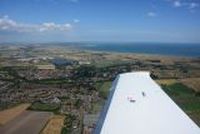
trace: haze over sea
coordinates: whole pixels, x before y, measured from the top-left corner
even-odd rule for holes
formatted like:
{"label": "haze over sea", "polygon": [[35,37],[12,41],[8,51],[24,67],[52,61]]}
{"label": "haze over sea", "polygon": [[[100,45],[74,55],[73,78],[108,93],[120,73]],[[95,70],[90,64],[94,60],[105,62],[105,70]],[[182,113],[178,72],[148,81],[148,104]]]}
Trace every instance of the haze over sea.
{"label": "haze over sea", "polygon": [[81,49],[97,51],[116,52],[129,53],[133,53],[156,54],[174,56],[178,56],[195,57],[200,57],[200,44],[189,44],[183,43],[185,44],[173,43],[168,43],[170,44],[164,43],[81,43],[77,45],[81,48]]}

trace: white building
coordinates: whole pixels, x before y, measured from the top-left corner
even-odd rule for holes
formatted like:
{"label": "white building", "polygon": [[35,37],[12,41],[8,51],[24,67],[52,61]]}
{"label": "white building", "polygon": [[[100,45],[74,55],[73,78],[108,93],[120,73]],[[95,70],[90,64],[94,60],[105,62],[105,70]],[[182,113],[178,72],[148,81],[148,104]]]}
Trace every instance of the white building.
{"label": "white building", "polygon": [[200,134],[200,128],[179,108],[169,97],[151,78],[149,72],[135,72],[131,73],[127,73],[119,75],[117,79],[114,82],[107,102],[101,115],[98,123],[94,133],[97,134]]}

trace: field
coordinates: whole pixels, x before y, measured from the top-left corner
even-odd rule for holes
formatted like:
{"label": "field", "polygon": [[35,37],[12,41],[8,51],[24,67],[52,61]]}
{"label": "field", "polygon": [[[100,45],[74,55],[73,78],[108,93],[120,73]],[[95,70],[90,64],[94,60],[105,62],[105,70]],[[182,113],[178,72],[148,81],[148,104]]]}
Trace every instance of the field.
{"label": "field", "polygon": [[42,134],[60,134],[63,126],[64,120],[64,116],[54,115],[56,116],[54,116],[50,119],[48,123],[41,133]]}
{"label": "field", "polygon": [[112,82],[108,81],[106,82],[100,82],[95,84],[97,85],[95,85],[97,89],[99,92],[100,96],[106,99],[108,95],[110,90],[109,89],[111,88]]}
{"label": "field", "polygon": [[41,112],[27,111],[23,111],[23,113],[22,113],[11,121],[0,127],[0,133],[3,134],[36,134],[40,133],[41,130],[45,125],[48,120],[52,115],[52,113],[48,112]]}
{"label": "field", "polygon": [[186,78],[188,79],[183,79],[179,81],[184,84],[185,85],[186,85],[191,88],[195,90],[196,92],[200,92],[200,78]]}
{"label": "field", "polygon": [[175,79],[163,79],[159,80],[156,80],[157,83],[161,85],[161,84],[166,85],[170,85],[176,83],[178,81]]}
{"label": "field", "polygon": [[161,85],[171,85],[176,83],[180,83],[195,91],[196,92],[200,92],[200,78],[187,78],[183,79],[164,79],[156,80],[157,83]]}
{"label": "field", "polygon": [[56,113],[59,109],[60,106],[57,104],[47,104],[39,102],[36,102],[32,104],[29,108],[29,110],[40,111],[45,111],[52,112]]}
{"label": "field", "polygon": [[27,109],[30,105],[31,104],[23,104],[16,106],[12,108],[1,111],[0,112],[0,125],[4,125],[5,124],[19,115]]}
{"label": "field", "polygon": [[111,81],[107,81],[105,82],[99,82],[95,84],[95,88],[98,90],[99,94],[99,97],[100,95],[103,99],[104,100],[100,100],[97,102],[92,104],[91,106],[90,113],[96,114],[100,112],[105,102],[105,101],[107,98],[109,94],[111,86],[112,86],[112,82]]}
{"label": "field", "polygon": [[175,102],[184,111],[200,126],[200,96],[192,89],[191,89],[184,85],[180,83],[173,83],[175,84],[166,85],[162,85],[162,87],[164,90]]}

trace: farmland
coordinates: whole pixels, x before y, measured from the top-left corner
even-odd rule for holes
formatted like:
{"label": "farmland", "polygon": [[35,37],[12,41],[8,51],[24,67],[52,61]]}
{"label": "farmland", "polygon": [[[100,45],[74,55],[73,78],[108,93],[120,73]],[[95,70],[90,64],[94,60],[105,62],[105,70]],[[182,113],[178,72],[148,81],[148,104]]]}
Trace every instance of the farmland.
{"label": "farmland", "polygon": [[6,110],[0,111],[0,125],[3,125],[10,121],[19,115],[27,109],[30,105],[31,104],[23,104],[16,106],[12,108]]}
{"label": "farmland", "polygon": [[6,123],[6,124],[0,127],[0,133],[5,134],[36,134],[40,132],[42,128],[43,128],[50,117],[51,117],[52,113],[46,112],[37,112],[29,111],[25,111],[11,121]]}
{"label": "farmland", "polygon": [[102,82],[96,83],[95,87],[96,85],[96,87],[99,91],[100,96],[106,99],[108,95],[110,90],[109,89],[111,88],[112,82],[110,81],[105,81],[107,82]]}
{"label": "farmland", "polygon": [[50,119],[45,127],[42,131],[41,134],[60,134],[63,126],[64,120],[64,116],[54,115],[56,116],[54,116]]}
{"label": "farmland", "polygon": [[59,105],[53,104],[46,104],[38,102],[36,102],[32,104],[29,108],[29,110],[38,111],[44,111],[53,112],[57,112],[59,108]]}
{"label": "farmland", "polygon": [[195,90],[196,92],[200,92],[200,78],[186,78],[188,79],[183,79],[179,81],[184,84],[185,85],[186,85],[191,88]]}
{"label": "farmland", "polygon": [[167,94],[174,100],[181,109],[187,113],[190,117],[191,118],[200,126],[200,97],[194,90],[189,88],[181,83],[173,83],[175,84],[163,85],[162,86],[162,87]]}

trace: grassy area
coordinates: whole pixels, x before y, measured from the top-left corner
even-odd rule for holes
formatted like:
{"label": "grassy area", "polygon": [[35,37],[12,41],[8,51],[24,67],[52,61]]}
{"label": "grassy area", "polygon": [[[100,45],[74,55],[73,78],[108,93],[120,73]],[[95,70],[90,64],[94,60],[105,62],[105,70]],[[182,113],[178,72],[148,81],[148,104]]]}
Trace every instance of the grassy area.
{"label": "grassy area", "polygon": [[91,113],[95,114],[101,111],[102,108],[105,102],[105,101],[107,98],[109,94],[111,86],[112,86],[112,82],[111,81],[108,81],[104,82],[100,82],[96,83],[96,84],[95,86],[98,91],[101,98],[103,98],[103,99],[97,102],[93,103],[90,111]]}
{"label": "grassy area", "polygon": [[167,94],[171,95],[169,96],[180,97],[185,97],[183,98],[188,97],[196,95],[195,94],[192,89],[190,89],[184,85],[180,83],[173,83],[175,84],[163,85],[163,87]]}
{"label": "grassy area", "polygon": [[95,103],[93,103],[90,111],[91,113],[95,114],[101,111],[101,110],[104,105],[104,101],[100,100],[102,101],[99,101]]}
{"label": "grassy area", "polygon": [[60,108],[60,105],[56,104],[49,104],[38,102],[36,102],[32,104],[29,108],[29,110],[42,111],[47,111],[57,113]]}
{"label": "grassy area", "polygon": [[97,90],[99,91],[100,96],[104,98],[105,99],[107,99],[107,97],[109,93],[109,89],[111,88],[112,82],[110,81],[106,81],[108,82],[100,82],[95,84],[97,85],[95,85]]}
{"label": "grassy area", "polygon": [[184,85],[180,83],[173,83],[175,84],[167,85],[162,85],[162,87],[167,94],[185,111],[200,127],[200,96],[195,93],[193,89],[189,88]]}

